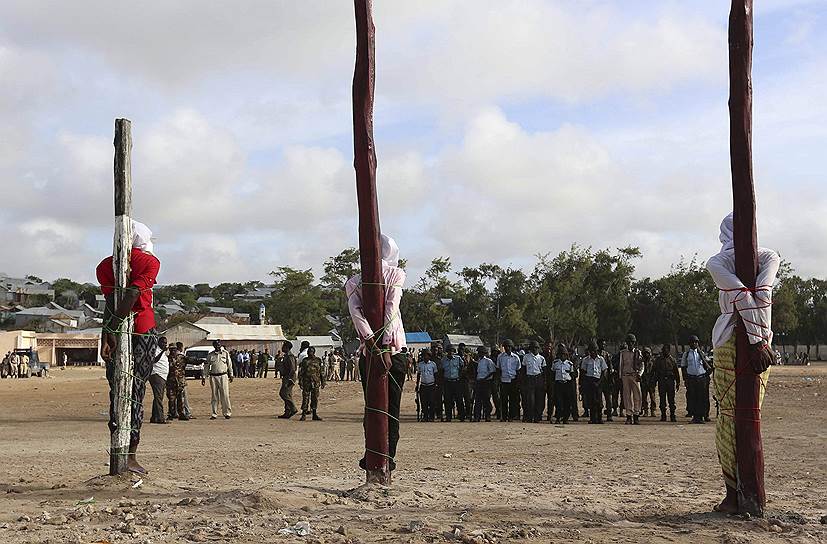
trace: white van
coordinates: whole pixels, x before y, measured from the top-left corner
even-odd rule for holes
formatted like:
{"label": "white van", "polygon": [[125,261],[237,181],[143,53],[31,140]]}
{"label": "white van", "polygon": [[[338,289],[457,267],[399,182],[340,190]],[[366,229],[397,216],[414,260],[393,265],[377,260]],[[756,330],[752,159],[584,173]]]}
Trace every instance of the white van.
{"label": "white van", "polygon": [[208,355],[213,349],[212,347],[204,346],[199,346],[186,349],[185,352],[185,356],[189,359],[185,369],[185,376],[200,379],[202,376],[204,365]]}

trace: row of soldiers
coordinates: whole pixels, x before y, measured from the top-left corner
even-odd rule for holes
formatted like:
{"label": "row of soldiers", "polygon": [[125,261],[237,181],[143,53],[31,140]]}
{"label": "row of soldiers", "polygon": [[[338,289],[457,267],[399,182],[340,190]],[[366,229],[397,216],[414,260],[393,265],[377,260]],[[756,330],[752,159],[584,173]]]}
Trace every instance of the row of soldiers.
{"label": "row of soldiers", "polygon": [[5,355],[0,363],[0,378],[15,378],[28,377],[30,372],[29,369],[29,360],[28,356],[9,351]]}
{"label": "row of soldiers", "polygon": [[[656,417],[659,400],[660,420],[677,422],[675,395],[683,380],[687,388],[687,415],[695,423],[709,422],[709,386],[712,361],[699,349],[697,337],[690,338],[690,349],[677,360],[673,357],[669,345],[664,345],[655,356],[650,348],[639,349],[634,335],[630,334],[615,355],[610,355],[602,341],[591,342],[583,356],[578,355],[576,348],[548,342],[542,351],[537,342],[531,342],[523,349],[517,350],[509,339],[490,351],[481,346],[474,357],[464,344],[444,347],[439,341],[417,355],[417,416],[420,421],[450,421],[455,417],[462,421],[490,421],[492,417],[505,421],[539,422],[543,420],[565,423],[588,417],[590,424],[625,416],[628,424],[639,424],[639,417]],[[583,414],[578,413],[578,399],[582,402]]]}
{"label": "row of soldiers", "polygon": [[[275,379],[279,377],[284,352],[276,354],[274,359],[266,347],[263,351],[249,350],[230,350],[230,354],[235,378],[267,378],[270,370],[270,361],[273,360],[274,366],[273,372]],[[321,358],[324,364],[326,381],[359,381],[359,374],[356,355],[347,357],[337,348],[336,350],[324,353]]]}

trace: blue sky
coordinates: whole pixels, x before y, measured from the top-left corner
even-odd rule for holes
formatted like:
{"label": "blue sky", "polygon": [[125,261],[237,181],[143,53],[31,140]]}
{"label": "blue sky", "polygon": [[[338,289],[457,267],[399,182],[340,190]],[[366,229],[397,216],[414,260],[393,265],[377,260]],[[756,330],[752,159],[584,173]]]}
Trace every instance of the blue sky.
{"label": "blue sky", "polygon": [[[94,266],[111,246],[111,142],[114,117],[128,116],[134,123],[135,216],[154,229],[164,283],[260,280],[278,265],[319,268],[325,258],[356,242],[350,99],[354,49],[352,3],[345,0],[210,2],[184,0],[123,7],[97,1],[58,3],[6,1],[0,7],[0,147],[0,224],[12,242],[0,256],[0,272],[91,280]],[[597,248],[639,245],[644,253],[637,275],[661,274],[682,257],[716,252],[717,225],[730,206],[728,157],[726,1],[679,1],[425,0],[408,3],[376,1],[377,51],[376,132],[382,229],[397,238],[415,276],[437,255],[450,256],[457,267],[484,261],[531,267],[535,253],[559,252],[573,243]],[[755,24],[755,159],[761,243],[778,249],[802,274],[823,276],[827,257],[827,209],[822,160],[827,122],[826,0],[757,0]]]}

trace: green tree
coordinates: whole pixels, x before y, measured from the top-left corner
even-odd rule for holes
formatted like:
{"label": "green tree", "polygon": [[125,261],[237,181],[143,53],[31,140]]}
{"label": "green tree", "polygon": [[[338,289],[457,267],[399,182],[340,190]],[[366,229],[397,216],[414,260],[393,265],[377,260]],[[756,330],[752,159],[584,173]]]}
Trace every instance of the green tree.
{"label": "green tree", "polygon": [[275,280],[274,289],[269,299],[265,303],[268,314],[273,322],[282,325],[286,334],[293,335],[316,335],[327,334],[331,324],[325,319],[325,307],[322,297],[322,288],[316,284],[312,269],[298,270],[288,267],[280,267],[271,273]]}
{"label": "green tree", "polygon": [[324,264],[324,274],[321,279],[322,299],[326,311],[333,321],[330,325],[335,327],[344,342],[352,341],[358,339],[350,317],[347,298],[344,287],[348,279],[360,273],[359,251],[354,247],[344,249],[339,255],[327,259]]}
{"label": "green tree", "polygon": [[211,296],[212,290],[209,285],[206,283],[194,284],[194,289],[198,297],[207,296]]}

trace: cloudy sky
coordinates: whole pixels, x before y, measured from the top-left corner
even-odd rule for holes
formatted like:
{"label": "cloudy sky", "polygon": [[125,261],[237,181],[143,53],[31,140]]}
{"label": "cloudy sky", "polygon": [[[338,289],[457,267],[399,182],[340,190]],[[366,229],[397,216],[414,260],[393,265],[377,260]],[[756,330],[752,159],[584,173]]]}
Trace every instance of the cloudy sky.
{"label": "cloudy sky", "polygon": [[[113,119],[123,116],[133,120],[134,215],[154,229],[162,283],[261,280],[278,265],[319,268],[324,258],[357,243],[350,96],[355,44],[352,4],[349,0],[278,0],[141,2],[4,0],[0,6],[0,228],[4,234],[0,272],[92,280],[95,263],[111,251]],[[574,243],[597,248],[637,245],[645,252],[637,275],[661,274],[683,256],[716,252],[718,222],[731,207],[728,152],[726,1],[583,0],[578,2],[546,0],[376,0],[377,52],[376,134],[382,230],[395,236],[415,275],[436,255],[450,256],[457,266],[486,262],[529,267],[538,252],[557,252]],[[827,0],[756,0],[754,147],[761,244],[778,249],[804,275],[824,276],[827,263],[827,196],[823,163],[827,128]]]}

